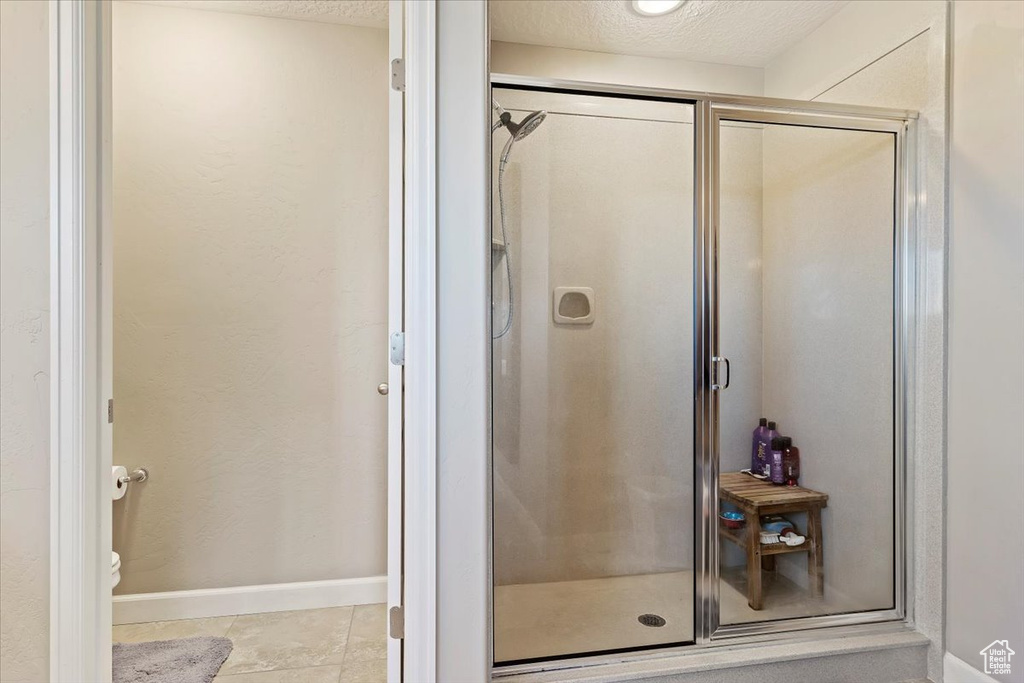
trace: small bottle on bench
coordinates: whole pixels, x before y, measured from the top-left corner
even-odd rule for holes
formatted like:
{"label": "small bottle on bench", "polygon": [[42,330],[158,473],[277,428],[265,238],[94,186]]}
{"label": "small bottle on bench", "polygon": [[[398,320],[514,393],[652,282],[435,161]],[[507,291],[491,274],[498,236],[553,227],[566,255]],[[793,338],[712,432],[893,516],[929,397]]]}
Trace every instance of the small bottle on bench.
{"label": "small bottle on bench", "polygon": [[800,460],[799,449],[793,445],[790,439],[789,443],[783,452],[783,473],[786,485],[792,487],[797,486],[800,473]]}

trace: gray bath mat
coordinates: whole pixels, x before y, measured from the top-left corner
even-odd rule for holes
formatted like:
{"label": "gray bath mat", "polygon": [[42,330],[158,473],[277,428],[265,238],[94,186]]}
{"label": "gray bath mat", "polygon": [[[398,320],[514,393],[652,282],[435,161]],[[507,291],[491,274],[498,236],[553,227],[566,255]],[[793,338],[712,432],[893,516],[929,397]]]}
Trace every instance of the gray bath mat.
{"label": "gray bath mat", "polygon": [[113,648],[113,683],[210,683],[213,679],[232,650],[232,641],[223,637],[202,636],[180,639],[135,643],[114,643]]}

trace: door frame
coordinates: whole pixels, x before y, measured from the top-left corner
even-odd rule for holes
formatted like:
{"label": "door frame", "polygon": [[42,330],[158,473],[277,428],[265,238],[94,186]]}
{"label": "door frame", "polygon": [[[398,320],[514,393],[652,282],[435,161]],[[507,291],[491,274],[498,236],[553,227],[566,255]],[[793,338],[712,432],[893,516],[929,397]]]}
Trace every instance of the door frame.
{"label": "door frame", "polygon": [[[112,343],[112,305],[111,0],[49,0],[50,88],[50,480],[49,677],[56,683],[111,680],[111,577],[105,562],[112,545],[111,467],[112,461]],[[404,164],[404,170],[389,174],[389,203],[393,216],[398,206],[398,231],[389,219],[389,260],[402,259],[401,275],[390,280],[388,330],[405,332],[409,341],[404,367],[389,365],[389,441],[404,430],[404,443],[388,448],[389,535],[399,531],[397,558],[389,538],[388,604],[404,608],[404,628],[399,618],[400,639],[388,638],[389,681],[436,679],[436,422],[436,86],[436,1],[392,0],[390,10],[403,9],[401,38],[389,37],[389,59],[397,55],[405,59],[405,94],[397,93],[397,124],[405,139],[389,146],[389,165]],[[396,130],[395,92],[389,98],[389,126]]]}
{"label": "door frame", "polygon": [[105,2],[63,2],[51,0],[49,8],[50,62],[50,339],[50,681],[110,681],[111,672],[111,575],[104,559],[112,544],[110,477],[112,434],[107,405],[112,389],[111,345],[107,337],[111,328],[111,249],[110,60],[111,6]]}
{"label": "door frame", "polygon": [[[403,2],[404,96],[404,262],[403,269],[404,322],[403,450],[402,535],[403,567],[401,576],[402,598],[403,671],[407,681],[433,681],[436,673],[437,471],[437,287],[437,194],[436,190],[437,128],[436,95],[436,0]],[[389,594],[395,578],[389,565]],[[389,682],[394,683],[389,654]]]}

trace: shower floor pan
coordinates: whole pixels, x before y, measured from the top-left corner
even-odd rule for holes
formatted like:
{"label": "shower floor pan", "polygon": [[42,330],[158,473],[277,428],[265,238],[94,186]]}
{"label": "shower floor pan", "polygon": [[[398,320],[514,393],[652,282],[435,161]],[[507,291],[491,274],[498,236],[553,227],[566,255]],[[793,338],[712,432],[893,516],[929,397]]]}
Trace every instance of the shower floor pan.
{"label": "shower floor pan", "polygon": [[[584,580],[495,586],[494,591],[495,659],[498,663],[681,642],[693,640],[692,571],[612,577]],[[765,579],[765,609],[754,611],[747,606],[743,570],[725,570],[721,587],[722,623],[741,623],[852,611],[857,608],[826,587],[825,599],[815,599],[804,589],[780,575]],[[659,627],[644,626],[639,619],[642,615],[658,615],[666,623]]]}

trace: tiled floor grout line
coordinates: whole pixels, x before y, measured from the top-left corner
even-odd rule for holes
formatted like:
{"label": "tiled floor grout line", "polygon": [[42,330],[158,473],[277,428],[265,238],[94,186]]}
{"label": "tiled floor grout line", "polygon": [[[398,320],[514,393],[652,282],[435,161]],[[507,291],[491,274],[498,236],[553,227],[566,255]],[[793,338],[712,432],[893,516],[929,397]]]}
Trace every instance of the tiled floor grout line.
{"label": "tiled floor grout line", "polygon": [[255,671],[243,672],[232,674],[223,675],[217,674],[221,680],[233,678],[237,676],[247,676],[255,674],[261,674],[282,672],[311,669],[326,669],[334,667],[342,668],[342,664],[321,664],[315,665],[290,666],[285,668],[278,668]]}
{"label": "tiled floor grout line", "polygon": [[[350,617],[348,629],[346,633],[346,639],[342,659],[342,665],[348,662],[349,651],[351,643],[352,628],[355,620],[356,610],[357,606],[352,606],[352,612]],[[340,674],[339,679],[340,681]]]}
{"label": "tiled floor grout line", "polygon": [[228,635],[238,619],[239,615],[228,615],[233,617],[228,627],[224,632],[224,637],[229,637]]}

